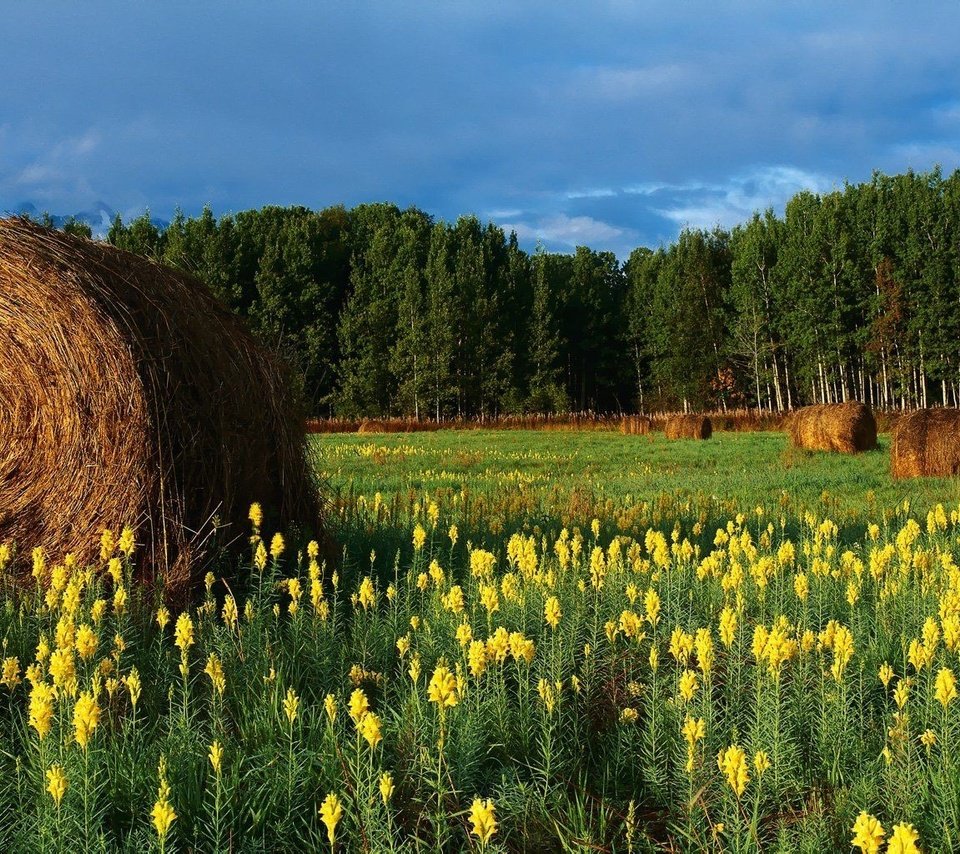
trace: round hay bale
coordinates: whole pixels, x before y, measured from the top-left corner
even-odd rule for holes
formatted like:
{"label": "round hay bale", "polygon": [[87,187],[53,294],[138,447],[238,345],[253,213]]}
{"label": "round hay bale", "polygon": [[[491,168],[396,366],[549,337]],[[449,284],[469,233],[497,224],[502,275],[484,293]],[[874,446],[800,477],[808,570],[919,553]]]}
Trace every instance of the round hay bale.
{"label": "round hay bale", "polygon": [[651,418],[641,415],[623,416],[620,423],[620,433],[627,435],[648,435],[651,431]]}
{"label": "round hay bale", "polygon": [[168,600],[184,600],[208,568],[203,560],[213,543],[246,543],[249,504],[260,501],[271,523],[318,525],[317,498],[306,457],[305,423],[299,400],[279,363],[246,332],[241,323],[196,280],[111,246],[49,230],[22,219],[0,220],[0,424],[0,542],[15,542],[22,549],[40,545],[56,560],[71,551],[83,562],[96,560],[101,531],[132,524],[138,535],[138,572],[144,581],[160,580]]}
{"label": "round hay bale", "polygon": [[372,434],[381,432],[380,426],[377,422],[370,420],[363,420],[360,424],[356,432],[359,434]]}
{"label": "round hay bale", "polygon": [[792,413],[786,425],[793,446],[801,449],[853,453],[875,449],[877,445],[877,425],[870,407],[857,401],[838,404],[821,404],[804,407]]}
{"label": "round hay bale", "polygon": [[710,418],[702,415],[690,414],[669,416],[664,425],[664,435],[668,440],[683,439],[690,439],[705,440],[711,438],[712,432],[712,424]]}
{"label": "round hay bale", "polygon": [[903,415],[897,421],[892,433],[891,456],[891,470],[893,477],[898,479],[913,477],[951,477],[960,473],[960,410],[953,408],[927,408]]}

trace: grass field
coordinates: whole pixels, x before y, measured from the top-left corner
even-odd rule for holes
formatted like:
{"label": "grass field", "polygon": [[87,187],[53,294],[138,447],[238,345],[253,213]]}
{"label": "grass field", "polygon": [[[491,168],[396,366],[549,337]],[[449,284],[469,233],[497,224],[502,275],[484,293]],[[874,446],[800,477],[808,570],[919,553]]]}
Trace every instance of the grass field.
{"label": "grass field", "polygon": [[531,520],[559,525],[590,522],[594,515],[610,515],[610,503],[616,511],[641,505],[681,507],[714,522],[760,505],[775,515],[786,514],[790,523],[807,511],[827,515],[860,536],[867,520],[884,517],[909,500],[914,513],[924,515],[935,503],[956,504],[960,499],[960,483],[936,478],[896,483],[889,475],[889,436],[881,435],[878,451],[852,456],[793,450],[782,433],[719,433],[706,443],[665,441],[660,433],[642,437],[606,432],[473,431],[409,434],[360,435],[344,434],[311,437],[328,495],[349,504],[356,495],[373,496],[378,490],[387,501],[422,491],[447,493],[461,489],[484,502],[485,513],[507,502],[511,516],[497,515],[504,528]]}
{"label": "grass field", "polygon": [[226,584],[211,573],[204,599],[188,612],[169,614],[134,585],[135,536],[104,537],[103,574],[37,552],[34,593],[8,591],[0,613],[8,713],[0,727],[0,850],[41,850],[638,851],[939,851],[960,846],[960,715],[955,674],[960,646],[960,567],[956,566],[960,494],[954,481],[891,482],[886,449],[853,458],[786,451],[782,434],[719,434],[705,444],[603,433],[442,432],[404,435],[324,435],[312,439],[326,494],[334,553],[275,536],[253,512],[247,583]]}

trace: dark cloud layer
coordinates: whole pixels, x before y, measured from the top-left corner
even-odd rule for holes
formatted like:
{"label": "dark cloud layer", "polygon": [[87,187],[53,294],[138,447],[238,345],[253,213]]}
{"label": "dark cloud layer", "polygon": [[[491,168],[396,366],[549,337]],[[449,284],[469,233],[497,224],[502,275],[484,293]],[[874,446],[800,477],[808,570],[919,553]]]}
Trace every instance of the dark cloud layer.
{"label": "dark cloud layer", "polygon": [[5,4],[0,40],[0,210],[27,201],[60,212],[88,207],[99,198],[128,213],[145,207],[167,216],[177,204],[190,213],[210,202],[218,213],[271,203],[315,206],[386,199],[416,205],[446,219],[470,211],[514,227],[524,240],[562,249],[581,243],[616,251],[672,239],[682,225],[732,225],[757,208],[776,207],[800,188],[824,189],[869,177],[871,171],[960,167],[960,56],[955,47],[960,11],[956,4],[828,3],[457,3],[371,2]]}

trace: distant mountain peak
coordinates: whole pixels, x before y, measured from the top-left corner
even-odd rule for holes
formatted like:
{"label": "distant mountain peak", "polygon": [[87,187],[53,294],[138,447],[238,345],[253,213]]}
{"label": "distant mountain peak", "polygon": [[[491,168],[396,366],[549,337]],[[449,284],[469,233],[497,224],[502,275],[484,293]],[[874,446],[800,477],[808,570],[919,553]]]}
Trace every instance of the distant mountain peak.
{"label": "distant mountain peak", "polygon": [[[45,213],[49,213],[54,227],[61,228],[68,220],[72,219],[89,225],[95,236],[104,238],[117,215],[117,211],[105,201],[97,200],[89,208],[69,214],[54,213],[46,209],[39,208],[35,203],[28,201],[23,201],[6,212],[38,219]],[[158,229],[165,229],[170,221],[150,215],[150,220]]]}

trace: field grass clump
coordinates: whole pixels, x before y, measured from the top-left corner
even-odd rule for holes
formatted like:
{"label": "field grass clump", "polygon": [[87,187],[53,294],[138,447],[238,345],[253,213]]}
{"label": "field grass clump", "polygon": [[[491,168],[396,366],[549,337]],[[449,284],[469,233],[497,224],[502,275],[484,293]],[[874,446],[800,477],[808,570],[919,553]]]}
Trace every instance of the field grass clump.
{"label": "field grass clump", "polygon": [[[960,505],[917,497],[889,502],[884,463],[870,454],[840,461],[863,469],[840,497],[802,488],[784,505],[770,470],[752,465],[767,448],[764,435],[734,437],[746,471],[767,481],[765,496],[733,480],[742,497],[708,492],[712,468],[683,470],[689,447],[656,442],[677,489],[627,493],[605,473],[622,464],[622,448],[648,444],[613,432],[593,441],[575,464],[587,480],[559,477],[576,449],[567,439],[518,437],[513,445],[469,445],[430,435],[322,440],[318,464],[329,480],[329,517],[344,547],[336,566],[325,564],[315,543],[298,547],[264,526],[254,507],[244,591],[208,575],[204,598],[191,609],[171,614],[132,582],[137,557],[134,532],[104,534],[101,561],[93,568],[36,551],[32,589],[7,588],[0,614],[6,704],[0,760],[2,850],[119,850],[566,851],[794,851],[876,849],[914,834],[922,850],[951,850],[960,835],[960,778],[954,765],[960,725],[956,678],[960,648]],[[789,470],[812,469],[814,482],[822,458],[804,454]],[[698,449],[725,464],[723,439]]]}

